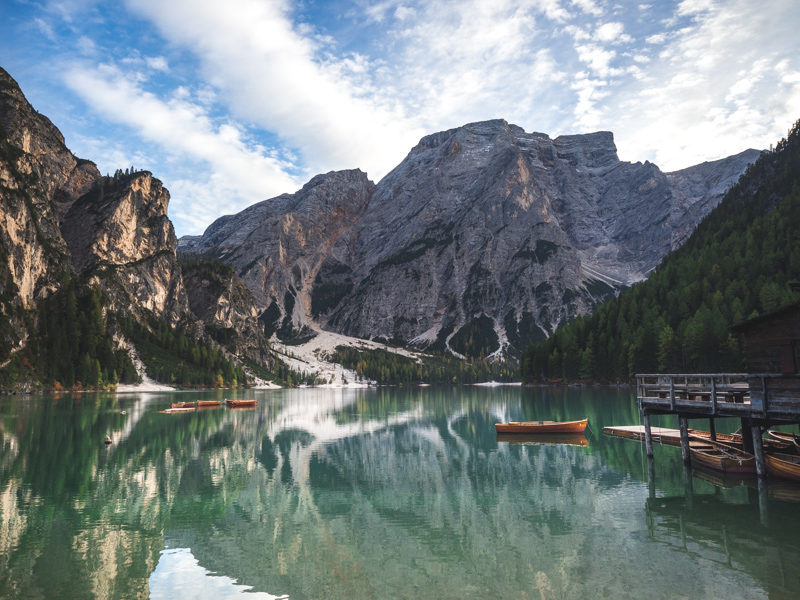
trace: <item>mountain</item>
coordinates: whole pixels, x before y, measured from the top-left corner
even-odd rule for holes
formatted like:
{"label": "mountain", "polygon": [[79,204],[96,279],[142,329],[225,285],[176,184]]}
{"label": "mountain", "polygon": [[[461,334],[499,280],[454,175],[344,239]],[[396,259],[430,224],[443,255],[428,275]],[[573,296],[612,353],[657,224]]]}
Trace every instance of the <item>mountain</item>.
{"label": "mountain", "polygon": [[279,196],[217,220],[202,235],[179,240],[181,250],[209,254],[231,264],[253,292],[268,333],[276,332],[283,339],[302,336],[319,327],[356,337],[383,340],[472,356],[505,353],[518,356],[529,343],[547,338],[562,323],[590,311],[623,288],[646,277],[666,253],[678,247],[760,152],[753,150],[665,175],[656,165],[619,161],[611,132],[551,137],[542,133],[530,133],[501,119],[467,125],[424,137],[400,165],[374,186],[361,171],[334,172],[316,177],[296,194]]}
{"label": "mountain", "polygon": [[[10,389],[40,385],[99,386],[137,377],[129,351],[134,352],[133,338],[149,351],[142,358],[149,369],[158,368],[161,380],[189,381],[190,372],[195,382],[209,370],[211,381],[220,372],[225,382],[244,381],[244,372],[230,361],[249,360],[262,367],[271,365],[267,343],[252,296],[235,274],[228,277],[222,293],[199,293],[190,301],[177,253],[177,239],[168,216],[169,193],[158,179],[147,171],[118,170],[113,177],[103,177],[93,162],[76,158],[65,144],[64,137],[51,122],[32,107],[13,78],[0,67],[0,387]],[[216,345],[211,340],[226,328],[235,327],[237,334]],[[192,292],[203,287],[202,279],[190,281]]]}
{"label": "mountain", "polygon": [[66,147],[63,136],[49,120],[31,107],[17,84],[4,70],[0,69],[0,201],[0,311],[5,318],[0,321],[0,362],[4,351],[23,346],[29,334],[24,312],[33,308],[36,302],[54,293],[69,266],[69,250],[59,228],[60,217],[77,197],[89,190],[99,173],[93,163],[77,159]]}
{"label": "mountain", "polygon": [[664,258],[652,276],[599,308],[595,313],[575,320],[544,342],[531,346],[525,353],[522,369],[524,379],[628,379],[638,373],[694,373],[741,372],[745,365],[741,337],[728,329],[732,325],[798,300],[788,283],[800,279],[800,120],[772,152],[763,154],[744,174],[681,247]]}

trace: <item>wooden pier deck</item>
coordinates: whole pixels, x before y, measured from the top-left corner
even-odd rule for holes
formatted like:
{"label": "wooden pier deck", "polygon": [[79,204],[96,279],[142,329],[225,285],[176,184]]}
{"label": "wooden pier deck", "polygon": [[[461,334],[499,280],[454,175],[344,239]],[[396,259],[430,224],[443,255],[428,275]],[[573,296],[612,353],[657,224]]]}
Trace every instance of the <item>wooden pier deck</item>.
{"label": "wooden pier deck", "polygon": [[759,476],[766,475],[762,434],[763,430],[774,425],[800,424],[800,374],[784,374],[768,373],[752,374],[738,373],[734,374],[647,374],[637,375],[637,399],[644,424],[643,428],[648,458],[653,456],[652,446],[654,430],[650,425],[651,415],[668,414],[677,415],[680,424],[679,437],[684,462],[690,465],[689,438],[689,419],[707,418],[711,434],[715,437],[715,418],[731,417],[741,419],[743,441],[745,450],[755,455]]}
{"label": "wooden pier deck", "polygon": [[[603,428],[603,433],[608,436],[619,437],[641,441],[645,441],[645,425],[634,425],[632,426],[611,426]],[[680,446],[680,430],[676,429],[656,427],[651,427],[651,434],[653,442],[676,446]]]}

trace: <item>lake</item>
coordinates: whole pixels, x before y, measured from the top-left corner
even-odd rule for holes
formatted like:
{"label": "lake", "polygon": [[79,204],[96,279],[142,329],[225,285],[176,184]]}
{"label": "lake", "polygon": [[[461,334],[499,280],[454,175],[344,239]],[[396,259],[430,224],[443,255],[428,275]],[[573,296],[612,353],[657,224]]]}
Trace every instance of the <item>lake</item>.
{"label": "lake", "polygon": [[[0,397],[0,598],[348,598],[559,598],[794,598],[800,594],[800,485],[727,478],[683,468],[679,448],[658,446],[649,465],[640,443],[602,435],[602,427],[640,422],[630,388],[537,388],[464,386],[354,389],[315,389]],[[510,420],[572,420],[587,417],[591,426],[585,438],[498,440],[493,424]],[[257,397],[256,409],[208,409],[182,414],[159,414],[174,401],[224,397]],[[719,422],[718,432],[736,429],[736,422]],[[652,425],[676,426],[666,417]]]}

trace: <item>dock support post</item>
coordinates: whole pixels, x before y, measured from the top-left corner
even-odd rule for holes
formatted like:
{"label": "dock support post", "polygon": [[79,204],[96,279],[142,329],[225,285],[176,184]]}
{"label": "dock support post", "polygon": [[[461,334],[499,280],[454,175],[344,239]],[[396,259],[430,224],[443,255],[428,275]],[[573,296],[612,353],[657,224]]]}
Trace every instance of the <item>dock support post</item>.
{"label": "dock support post", "polygon": [[656,496],[655,475],[655,471],[654,462],[653,458],[648,458],[647,462],[648,466],[648,486],[649,498],[655,500]]}
{"label": "dock support post", "polygon": [[644,417],[645,439],[646,447],[646,456],[649,458],[653,458],[654,454],[653,449],[651,427],[650,418],[650,414],[645,414]]}
{"label": "dock support post", "polygon": [[684,475],[685,495],[686,507],[689,511],[693,509],[694,494],[693,485],[693,475],[691,467],[688,465],[684,465]]}
{"label": "dock support post", "polygon": [[754,426],[751,428],[756,467],[758,476],[762,478],[766,476],[766,470],[763,446],[763,442],[761,428],[760,426]]}
{"label": "dock support post", "polygon": [[715,423],[715,419],[711,418],[710,420],[709,418],[709,425],[710,437],[712,441],[716,441],[717,439]]}
{"label": "dock support post", "polygon": [[753,432],[751,424],[751,420],[747,418],[741,418],[741,430],[744,450],[749,453],[754,454],[755,452],[753,440]]}
{"label": "dock support post", "polygon": [[691,457],[689,448],[688,425],[688,419],[684,417],[679,417],[681,446],[682,456],[684,464],[689,465],[691,464]]}
{"label": "dock support post", "polygon": [[759,477],[758,480],[759,513],[761,525],[765,527],[769,525],[768,495],[767,483],[764,478]]}

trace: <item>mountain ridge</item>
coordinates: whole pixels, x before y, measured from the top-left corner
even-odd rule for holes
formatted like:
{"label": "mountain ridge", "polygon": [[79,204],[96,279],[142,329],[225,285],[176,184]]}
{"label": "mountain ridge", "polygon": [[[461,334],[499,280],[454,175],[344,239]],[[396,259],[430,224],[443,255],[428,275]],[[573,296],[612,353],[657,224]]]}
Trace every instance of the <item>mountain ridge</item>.
{"label": "mountain ridge", "polygon": [[[565,321],[587,312],[623,287],[644,278],[666,253],[678,246],[760,151],[753,150],[667,174],[651,163],[620,162],[611,131],[551,138],[496,118],[424,136],[400,164],[375,185],[363,174],[359,189],[342,190],[343,171],[316,176],[313,188],[337,188],[341,204],[351,207],[349,227],[343,219],[335,237],[321,234],[312,252],[305,237],[302,251],[293,254],[289,243],[271,251],[262,226],[270,219],[289,220],[301,229],[306,216],[292,207],[305,205],[309,187],[257,203],[261,223],[252,208],[215,220],[202,235],[179,239],[180,249],[213,255],[233,265],[256,297],[268,330],[290,336],[319,327],[350,336],[457,351],[449,342],[467,327],[480,330],[484,339],[478,346],[488,354],[518,354],[528,342],[546,337]],[[268,268],[280,259],[284,273],[296,270],[294,279],[272,277]],[[254,268],[262,270],[257,283],[243,274]],[[308,269],[309,252],[321,260]]]}

